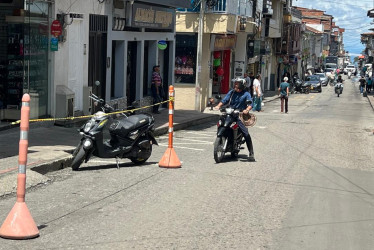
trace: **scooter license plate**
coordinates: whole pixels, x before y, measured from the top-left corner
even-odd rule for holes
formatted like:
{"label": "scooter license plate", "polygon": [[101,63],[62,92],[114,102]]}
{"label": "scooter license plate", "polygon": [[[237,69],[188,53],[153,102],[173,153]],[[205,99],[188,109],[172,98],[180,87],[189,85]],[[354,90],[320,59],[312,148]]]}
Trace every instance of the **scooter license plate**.
{"label": "scooter license plate", "polygon": [[311,86],[311,90],[312,89],[315,87]]}

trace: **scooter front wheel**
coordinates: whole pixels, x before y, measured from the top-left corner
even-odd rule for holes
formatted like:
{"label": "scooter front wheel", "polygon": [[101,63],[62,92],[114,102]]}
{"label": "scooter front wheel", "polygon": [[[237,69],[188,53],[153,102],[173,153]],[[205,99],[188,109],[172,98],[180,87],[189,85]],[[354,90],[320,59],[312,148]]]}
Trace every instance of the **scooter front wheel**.
{"label": "scooter front wheel", "polygon": [[82,163],[86,155],[86,151],[84,149],[82,144],[76,149],[75,153],[76,151],[75,156],[73,153],[73,157],[72,164],[71,163],[72,170],[77,171]]}
{"label": "scooter front wheel", "polygon": [[225,137],[217,137],[214,143],[214,158],[216,162],[216,163],[220,163],[223,160],[224,156],[225,153],[223,148],[225,143],[226,139]]}

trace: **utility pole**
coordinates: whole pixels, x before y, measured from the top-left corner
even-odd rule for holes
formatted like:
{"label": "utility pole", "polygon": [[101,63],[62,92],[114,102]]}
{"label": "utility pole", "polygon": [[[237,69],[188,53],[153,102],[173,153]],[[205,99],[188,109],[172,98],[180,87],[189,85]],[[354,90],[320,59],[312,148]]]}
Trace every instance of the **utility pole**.
{"label": "utility pole", "polygon": [[202,45],[202,40],[204,29],[204,16],[205,0],[200,0],[200,7],[199,20],[198,35],[197,50],[196,71],[195,93],[195,110],[200,111],[202,110],[200,108],[201,104],[201,83],[200,85],[201,79],[201,73]]}

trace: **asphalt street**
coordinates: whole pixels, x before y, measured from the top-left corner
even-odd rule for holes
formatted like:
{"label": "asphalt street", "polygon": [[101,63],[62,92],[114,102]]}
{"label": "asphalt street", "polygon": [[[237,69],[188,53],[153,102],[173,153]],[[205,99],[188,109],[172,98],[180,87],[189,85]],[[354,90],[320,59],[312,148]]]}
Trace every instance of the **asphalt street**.
{"label": "asphalt street", "polygon": [[[182,169],[164,169],[156,166],[167,147],[168,136],[158,136],[159,147],[154,147],[152,156],[144,166],[133,166],[130,161],[123,160],[118,170],[114,160],[94,159],[81,167],[81,171],[73,172],[68,168],[45,174],[52,181],[28,190],[25,200],[40,231],[40,236],[36,239],[21,241],[0,239],[0,249],[371,249],[374,244],[373,204],[374,184],[373,180],[374,140],[374,112],[367,99],[359,95],[357,83],[346,81],[343,94],[339,98],[335,95],[331,86],[323,87],[323,93],[295,94],[290,97],[288,114],[280,114],[280,100],[266,103],[263,112],[256,113],[258,122],[250,131],[254,144],[256,162],[247,162],[247,149],[240,151],[238,159],[231,159],[229,155],[221,164],[215,164],[213,157],[213,145],[216,127],[214,122],[174,132],[174,148],[182,163]],[[8,196],[0,200],[0,224],[15,203],[15,197]]]}

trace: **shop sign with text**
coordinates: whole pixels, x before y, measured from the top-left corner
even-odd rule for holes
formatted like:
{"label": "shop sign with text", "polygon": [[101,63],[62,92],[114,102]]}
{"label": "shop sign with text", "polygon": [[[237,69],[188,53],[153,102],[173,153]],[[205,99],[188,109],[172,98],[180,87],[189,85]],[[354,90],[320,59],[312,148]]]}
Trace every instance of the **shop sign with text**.
{"label": "shop sign with text", "polygon": [[137,3],[133,3],[133,10],[132,27],[144,28],[165,29],[173,29],[175,25],[175,10],[171,9],[154,6],[146,5]]}
{"label": "shop sign with text", "polygon": [[224,50],[233,49],[235,48],[236,42],[236,36],[234,35],[229,35],[225,36],[216,36],[214,42],[214,51]]}

